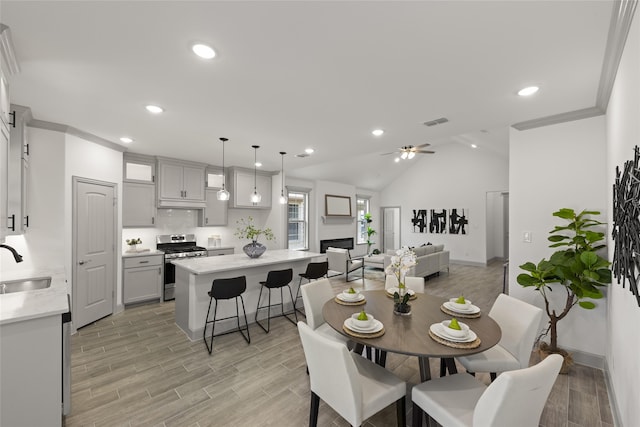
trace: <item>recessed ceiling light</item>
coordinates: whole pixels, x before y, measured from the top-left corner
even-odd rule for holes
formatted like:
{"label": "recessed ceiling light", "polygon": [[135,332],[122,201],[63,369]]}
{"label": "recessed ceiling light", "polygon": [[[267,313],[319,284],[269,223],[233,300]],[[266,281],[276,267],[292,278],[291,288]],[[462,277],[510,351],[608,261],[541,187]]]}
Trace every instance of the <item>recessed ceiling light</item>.
{"label": "recessed ceiling light", "polygon": [[372,134],[375,136],[382,136],[380,135],[384,134],[384,130],[380,129],[376,129],[372,131]]}
{"label": "recessed ceiling light", "polygon": [[150,112],[156,114],[162,113],[164,111],[163,108],[160,107],[155,105],[147,105],[145,108]]}
{"label": "recessed ceiling light", "polygon": [[124,143],[129,143],[133,142],[133,139],[129,137],[122,137],[121,136],[120,141]]}
{"label": "recessed ceiling light", "polygon": [[204,44],[194,44],[192,47],[193,52],[200,57],[206,59],[211,59],[215,57],[216,55],[215,51],[209,46]]}
{"label": "recessed ceiling light", "polygon": [[315,150],[312,148],[306,148],[305,151],[307,154],[311,154],[314,153]]}
{"label": "recessed ceiling light", "polygon": [[478,147],[477,144],[471,144],[471,147],[475,149],[476,148]]}
{"label": "recessed ceiling light", "polygon": [[518,95],[521,96],[528,96],[532,95],[538,91],[539,89],[539,87],[535,86],[531,86],[521,89],[522,90],[518,91]]}
{"label": "recessed ceiling light", "polygon": [[397,163],[401,160],[399,159],[401,158],[397,157],[393,160]]}
{"label": "recessed ceiling light", "polygon": [[257,167],[261,167],[262,165],[262,163],[260,162],[255,162],[255,166]]}

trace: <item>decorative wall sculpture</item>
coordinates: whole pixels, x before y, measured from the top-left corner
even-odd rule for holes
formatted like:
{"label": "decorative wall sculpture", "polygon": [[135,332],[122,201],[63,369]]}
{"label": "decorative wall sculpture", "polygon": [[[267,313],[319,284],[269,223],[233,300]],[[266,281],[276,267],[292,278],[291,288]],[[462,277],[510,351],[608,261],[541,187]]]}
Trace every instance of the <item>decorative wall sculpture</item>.
{"label": "decorative wall sculpture", "polygon": [[637,145],[634,149],[634,159],[625,162],[623,172],[616,166],[616,177],[613,189],[613,213],[614,217],[612,235],[615,242],[614,257],[612,268],[613,273],[619,285],[622,279],[623,289],[627,280],[629,281],[629,289],[636,298],[638,304],[640,307],[640,296],[638,287],[640,283],[640,150]]}

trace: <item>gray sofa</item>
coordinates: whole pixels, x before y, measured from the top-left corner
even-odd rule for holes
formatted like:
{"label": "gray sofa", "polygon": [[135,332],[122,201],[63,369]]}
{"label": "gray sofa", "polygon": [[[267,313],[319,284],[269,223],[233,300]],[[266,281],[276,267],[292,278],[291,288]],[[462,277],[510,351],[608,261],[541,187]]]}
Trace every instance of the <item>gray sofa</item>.
{"label": "gray sofa", "polygon": [[[416,265],[409,270],[406,276],[422,277],[426,277],[440,272],[445,270],[449,272],[449,251],[444,250],[444,245],[427,245],[423,246],[412,248],[412,249],[416,255],[417,261]],[[385,253],[384,262],[384,269],[390,264],[391,256],[395,255],[396,250],[389,250]]]}

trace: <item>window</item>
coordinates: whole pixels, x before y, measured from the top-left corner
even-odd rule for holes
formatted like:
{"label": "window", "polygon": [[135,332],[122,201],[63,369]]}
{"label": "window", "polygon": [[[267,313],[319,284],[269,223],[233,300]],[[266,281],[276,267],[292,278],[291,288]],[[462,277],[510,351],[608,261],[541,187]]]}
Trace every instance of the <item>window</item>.
{"label": "window", "polygon": [[367,244],[367,229],[368,225],[365,219],[365,214],[369,212],[370,204],[368,199],[360,196],[356,196],[357,228],[356,234],[357,238],[356,243],[359,244]]}
{"label": "window", "polygon": [[297,192],[288,192],[288,248],[291,249],[304,250],[308,249],[308,193],[296,191]]}

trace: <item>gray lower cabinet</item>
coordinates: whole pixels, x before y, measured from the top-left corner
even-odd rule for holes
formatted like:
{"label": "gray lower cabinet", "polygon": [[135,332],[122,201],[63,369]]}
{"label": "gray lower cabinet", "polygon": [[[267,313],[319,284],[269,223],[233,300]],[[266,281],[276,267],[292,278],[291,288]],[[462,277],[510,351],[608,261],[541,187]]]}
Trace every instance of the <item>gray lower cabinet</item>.
{"label": "gray lower cabinet", "polygon": [[208,256],[216,256],[234,254],[234,248],[232,247],[228,247],[226,248],[208,248]]}
{"label": "gray lower cabinet", "polygon": [[123,257],[123,304],[129,304],[162,299],[163,279],[163,273],[164,255],[149,255],[145,256]]}
{"label": "gray lower cabinet", "polygon": [[123,206],[122,219],[123,227],[149,227],[154,226],[156,213],[156,185],[139,183],[123,182]]}
{"label": "gray lower cabinet", "polygon": [[199,221],[199,226],[227,226],[227,217],[228,201],[223,201],[217,200],[217,193],[218,189],[206,189],[206,207],[200,212]]}

